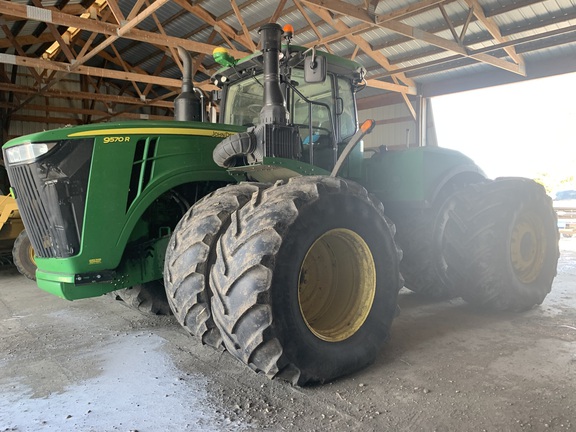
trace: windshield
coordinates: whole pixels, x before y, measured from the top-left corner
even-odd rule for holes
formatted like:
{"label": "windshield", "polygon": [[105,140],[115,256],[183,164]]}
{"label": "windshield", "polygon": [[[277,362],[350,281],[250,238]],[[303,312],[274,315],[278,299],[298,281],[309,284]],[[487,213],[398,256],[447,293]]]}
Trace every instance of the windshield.
{"label": "windshield", "polygon": [[260,80],[254,78],[250,78],[239,82],[229,87],[226,97],[225,106],[224,123],[242,126],[252,126],[258,123],[260,110],[261,110],[263,97],[263,88]]}
{"label": "windshield", "polygon": [[306,83],[304,79],[304,72],[298,68],[292,71],[291,80],[295,88],[290,94],[290,108],[292,123],[298,125],[300,129],[302,139],[306,142],[306,138],[309,138],[310,132],[309,127],[312,126],[312,134],[317,137],[324,136],[328,137],[333,134],[332,114],[331,110],[334,106],[332,86],[332,76],[328,75],[325,81],[321,83]]}
{"label": "windshield", "polygon": [[[312,125],[314,135],[327,136],[332,136],[336,128],[339,141],[345,140],[355,133],[357,125],[357,121],[355,113],[354,96],[350,82],[346,79],[329,74],[323,83],[306,83],[304,79],[304,72],[300,69],[292,69],[291,82],[296,90],[288,89],[288,108],[290,115],[291,123],[299,126],[302,139],[310,135],[309,125]],[[230,85],[227,91],[222,122],[229,124],[249,127],[259,123],[259,115],[263,102],[263,79],[261,74]],[[336,116],[336,125],[332,122]],[[312,103],[309,108],[308,100]]]}

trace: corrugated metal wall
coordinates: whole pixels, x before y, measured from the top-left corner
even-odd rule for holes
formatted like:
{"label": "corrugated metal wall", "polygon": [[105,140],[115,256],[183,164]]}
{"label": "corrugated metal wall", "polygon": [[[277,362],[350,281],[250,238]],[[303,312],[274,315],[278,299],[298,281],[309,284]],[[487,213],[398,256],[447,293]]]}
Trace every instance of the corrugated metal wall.
{"label": "corrugated metal wall", "polygon": [[391,147],[394,146],[417,146],[417,128],[415,120],[410,120],[411,115],[405,104],[397,104],[393,105],[359,111],[359,117],[360,123],[367,119],[374,119],[377,124],[371,134],[364,138],[365,148],[375,148],[384,145]]}

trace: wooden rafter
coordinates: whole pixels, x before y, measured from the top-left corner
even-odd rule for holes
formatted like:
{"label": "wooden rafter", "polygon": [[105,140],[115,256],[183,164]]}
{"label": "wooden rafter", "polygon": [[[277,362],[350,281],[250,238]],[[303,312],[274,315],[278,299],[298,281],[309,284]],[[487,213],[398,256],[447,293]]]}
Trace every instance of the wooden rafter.
{"label": "wooden rafter", "polygon": [[[111,47],[125,72],[130,72],[130,69],[122,58],[114,45],[112,43]],[[134,80],[131,80],[132,85],[135,90],[142,99],[144,95]]]}
{"label": "wooden rafter", "polygon": [[[181,71],[183,71],[183,66],[177,51],[176,47],[168,47],[171,57],[174,61]],[[162,35],[167,36],[163,26],[156,15],[156,13],[151,13],[152,17],[155,23],[158,30]],[[150,2],[146,0],[146,5],[149,6]],[[117,57],[121,56],[117,52]]]}
{"label": "wooden rafter", "polygon": [[[181,46],[193,54],[193,71],[211,75],[218,66],[208,57],[216,46],[227,46],[231,55],[238,59],[257,48],[250,35],[263,24],[280,20],[294,12],[299,12],[306,22],[296,29],[294,43],[299,44],[299,36],[311,31],[317,36],[306,45],[323,45],[328,50],[343,50],[338,41],[347,40],[345,56],[354,60],[357,56],[369,57],[374,61],[368,70],[368,85],[395,93],[415,114],[408,96],[417,92],[415,78],[480,62],[501,69],[522,75],[525,67],[523,53],[576,40],[571,20],[576,19],[576,8],[561,4],[558,13],[540,15],[519,25],[515,22],[499,26],[494,18],[502,14],[539,4],[545,0],[515,0],[502,7],[491,6],[486,0],[413,0],[400,3],[401,7],[389,11],[389,3],[382,0],[281,0],[272,3],[259,0],[234,0],[226,10],[215,13],[204,0],[171,0],[170,16],[156,12],[167,0],[135,0],[129,12],[120,8],[121,0],[87,0],[72,5],[66,0],[60,0],[52,7],[44,7],[41,0],[22,2],[0,0],[0,79],[1,85],[32,82],[27,91],[13,87],[1,95],[2,115],[20,119],[33,118],[38,113],[17,112],[20,107],[45,113],[43,121],[65,115],[79,122],[102,121],[116,117],[139,118],[141,112],[170,115],[172,108],[170,100],[179,92],[180,80],[161,76],[175,71],[174,66],[182,67],[175,48]],[[79,97],[62,97],[70,107],[49,107],[49,101],[57,96],[57,88],[77,88]],[[444,20],[423,19],[432,24],[424,29],[409,25],[408,18],[430,13],[443,14]],[[175,34],[191,13],[203,22],[183,34]],[[155,48],[140,56],[134,55],[142,42]],[[405,43],[412,40],[424,42],[427,48],[409,49]],[[444,6],[457,2],[462,13],[455,15],[453,9]],[[32,34],[24,34],[31,31],[27,21],[39,23]],[[385,29],[385,37],[378,37],[374,29]],[[262,11],[255,20],[252,11],[255,7]],[[212,89],[207,80],[197,86]],[[383,50],[395,54],[389,59]],[[113,94],[131,100],[114,99]],[[116,44],[121,38],[129,43]],[[140,23],[147,17],[146,28]],[[24,81],[10,81],[17,76]],[[483,31],[471,26],[475,22]],[[441,38],[448,31],[453,35]],[[353,18],[353,25],[345,17]]]}
{"label": "wooden rafter", "polygon": [[277,21],[282,13],[286,4],[287,0],[280,0],[274,12],[270,18],[269,18],[268,22],[273,23]]}
{"label": "wooden rafter", "polygon": [[[514,36],[519,35],[528,31],[538,31],[534,35],[536,39],[546,37],[551,33],[545,31],[546,27],[551,26],[555,26],[560,23],[576,19],[576,11],[561,16],[557,16],[544,20],[540,20],[524,27],[513,27],[507,30],[505,29],[501,30],[502,33],[508,40],[507,44],[515,45],[521,38],[515,37],[511,40],[506,36]],[[393,60],[391,60],[391,64],[401,64],[407,62],[419,62],[413,66],[419,69],[424,64],[421,60],[427,57],[443,52],[443,50],[434,47],[428,50],[414,54],[410,54],[397,57]],[[470,42],[476,44],[483,43],[492,40],[490,36],[483,34]],[[463,22],[463,31],[466,24],[466,22]],[[451,58],[457,58],[459,56]]]}
{"label": "wooden rafter", "polygon": [[472,58],[478,61],[521,75],[525,75],[525,67],[485,54],[470,54],[467,49],[456,42],[450,41],[434,34],[408,25],[399,21],[391,20],[383,22],[379,21],[375,22],[368,12],[360,7],[349,4],[339,0],[301,0],[307,3],[312,4],[327,10],[353,17],[367,23],[373,23],[377,26],[402,35],[411,39],[418,40],[458,54],[464,57]]}
{"label": "wooden rafter", "polygon": [[[19,55],[25,57],[27,56],[21,45],[18,41],[13,35],[9,28],[3,23],[0,27],[4,32],[8,39],[12,44],[16,51]],[[42,85],[42,78],[34,68],[29,67],[30,72],[36,81],[38,85]]]}
{"label": "wooden rafter", "polygon": [[[176,79],[153,76],[136,73],[117,71],[108,69],[89,66],[78,66],[75,71],[76,74],[117,79],[122,80],[156,84],[177,89],[181,85],[181,81]],[[52,70],[63,73],[68,73],[69,64],[62,62],[51,61],[40,59],[36,59],[6,54],[0,54],[0,63],[17,65],[29,67],[29,66],[48,70]]]}
{"label": "wooden rafter", "polygon": [[[373,51],[367,42],[362,37],[354,35],[349,35],[345,37],[355,44],[378,63],[387,70],[395,69],[390,65],[388,59],[381,53]],[[340,20],[334,20],[326,10],[315,6],[316,5],[308,5],[311,6],[315,13],[322,18],[339,32],[345,31],[348,26]],[[415,87],[415,82],[407,77],[403,74],[400,74],[392,76],[393,84],[400,87],[400,79],[408,86]],[[407,96],[408,90],[401,93],[407,107],[414,119],[417,117],[416,110]],[[381,87],[387,84],[382,82]],[[373,86],[377,83],[371,82],[372,86]]]}
{"label": "wooden rafter", "polygon": [[[224,37],[231,42],[230,39],[237,41],[241,45],[253,51],[254,44],[248,33],[238,37],[237,31],[225,22],[216,18],[198,4],[192,4],[186,0],[172,0],[184,9],[201,19],[206,23],[210,25],[219,33]],[[230,48],[234,48],[232,44]]]}
{"label": "wooden rafter", "polygon": [[[482,8],[478,2],[478,0],[465,0],[472,10],[474,14],[478,19],[486,28],[489,32],[499,43],[503,43],[508,41],[508,39],[502,36],[501,32],[499,28],[493,19],[486,17]],[[525,63],[523,57],[517,54],[513,46],[508,47],[504,48],[508,55],[519,65],[524,65]]]}
{"label": "wooden rafter", "polygon": [[382,23],[393,20],[399,20],[404,19],[415,14],[420,13],[432,7],[453,1],[454,0],[422,0],[422,1],[412,4],[404,8],[401,8],[387,14],[381,15],[376,17],[375,22],[378,23]]}
{"label": "wooden rafter", "polygon": [[77,58],[71,68],[73,70],[75,69],[103,50],[124,35],[137,26],[141,22],[170,0],[156,0],[150,7],[146,8],[140,14],[136,13],[145,2],[145,0],[138,0],[127,18],[127,22],[119,26],[115,35],[107,35],[107,38],[97,46],[91,49],[87,54],[80,58]]}
{"label": "wooden rafter", "polygon": [[[143,101],[139,98],[118,95],[94,93],[89,92],[87,93],[76,91],[68,91],[52,89],[46,92],[46,96],[53,98],[69,98],[77,100],[86,99],[90,99],[97,100],[104,103],[111,102],[122,104],[130,104],[142,106],[155,106],[169,108],[173,108],[173,102],[161,101],[157,102],[151,101]],[[20,86],[15,84],[0,82],[0,91],[11,92],[18,94],[25,95],[35,94],[35,90],[25,86]]]}
{"label": "wooden rafter", "polygon": [[241,26],[243,31],[244,39],[247,40],[250,46],[252,52],[256,52],[256,46],[252,40],[250,36],[250,32],[248,28],[245,23],[244,19],[242,17],[241,12],[236,2],[236,0],[230,0],[230,3]]}
{"label": "wooden rafter", "polygon": [[[322,35],[316,25],[314,24],[306,11],[299,0],[293,0],[296,6],[302,15],[308,23],[310,27],[314,32],[320,41],[323,39]],[[332,53],[332,51],[327,42],[320,42],[322,43],[328,52]]]}
{"label": "wooden rafter", "polygon": [[118,5],[117,0],[107,0],[107,4],[111,11],[117,23],[120,24],[125,21],[125,18],[123,14]]}
{"label": "wooden rafter", "polygon": [[[149,32],[133,28],[129,29],[125,27],[122,33],[118,25],[90,19],[85,19],[60,12],[53,11],[49,14],[44,13],[44,9],[18,4],[4,0],[0,0],[0,14],[15,16],[25,19],[29,18],[43,22],[51,22],[57,25],[62,25],[70,27],[75,27],[109,36],[118,36],[119,32],[123,38],[129,39],[141,42],[174,47],[180,46],[192,52],[205,53],[211,55],[215,46],[203,43],[171,36],[164,36]],[[245,52],[231,49],[230,54],[238,58],[248,54]]]}

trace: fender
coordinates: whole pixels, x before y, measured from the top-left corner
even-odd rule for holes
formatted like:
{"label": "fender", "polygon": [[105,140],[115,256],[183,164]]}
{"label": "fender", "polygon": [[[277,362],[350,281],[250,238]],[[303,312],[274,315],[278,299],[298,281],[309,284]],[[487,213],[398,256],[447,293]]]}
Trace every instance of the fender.
{"label": "fender", "polygon": [[370,192],[375,194],[388,208],[404,207],[421,208],[430,207],[444,186],[455,181],[467,182],[480,180],[486,177],[482,170],[468,157],[458,151],[435,147],[421,147],[398,150],[383,150],[364,160],[363,172],[364,184]]}

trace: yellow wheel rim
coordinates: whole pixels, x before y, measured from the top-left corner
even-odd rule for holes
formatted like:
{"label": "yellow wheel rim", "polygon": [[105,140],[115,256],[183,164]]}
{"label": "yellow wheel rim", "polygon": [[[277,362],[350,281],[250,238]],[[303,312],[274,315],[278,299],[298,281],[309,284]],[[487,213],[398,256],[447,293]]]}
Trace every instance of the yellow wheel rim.
{"label": "yellow wheel rim", "polygon": [[35,255],[34,250],[32,246],[29,246],[28,251],[29,258],[31,262],[35,265]]}
{"label": "yellow wheel rim", "polygon": [[332,229],[317,239],[308,251],[301,266],[299,277],[298,298],[301,313],[307,326],[313,334],[324,341],[333,342],[342,341],[352,336],[362,327],[372,308],[376,290],[376,273],[374,259],[366,242],[356,233],[347,229]]}
{"label": "yellow wheel rim", "polygon": [[544,265],[547,247],[547,243],[545,233],[544,226],[540,218],[530,212],[524,211],[516,220],[512,230],[510,254],[513,268],[516,275],[521,282],[525,284],[529,284],[535,281],[540,274]]}

